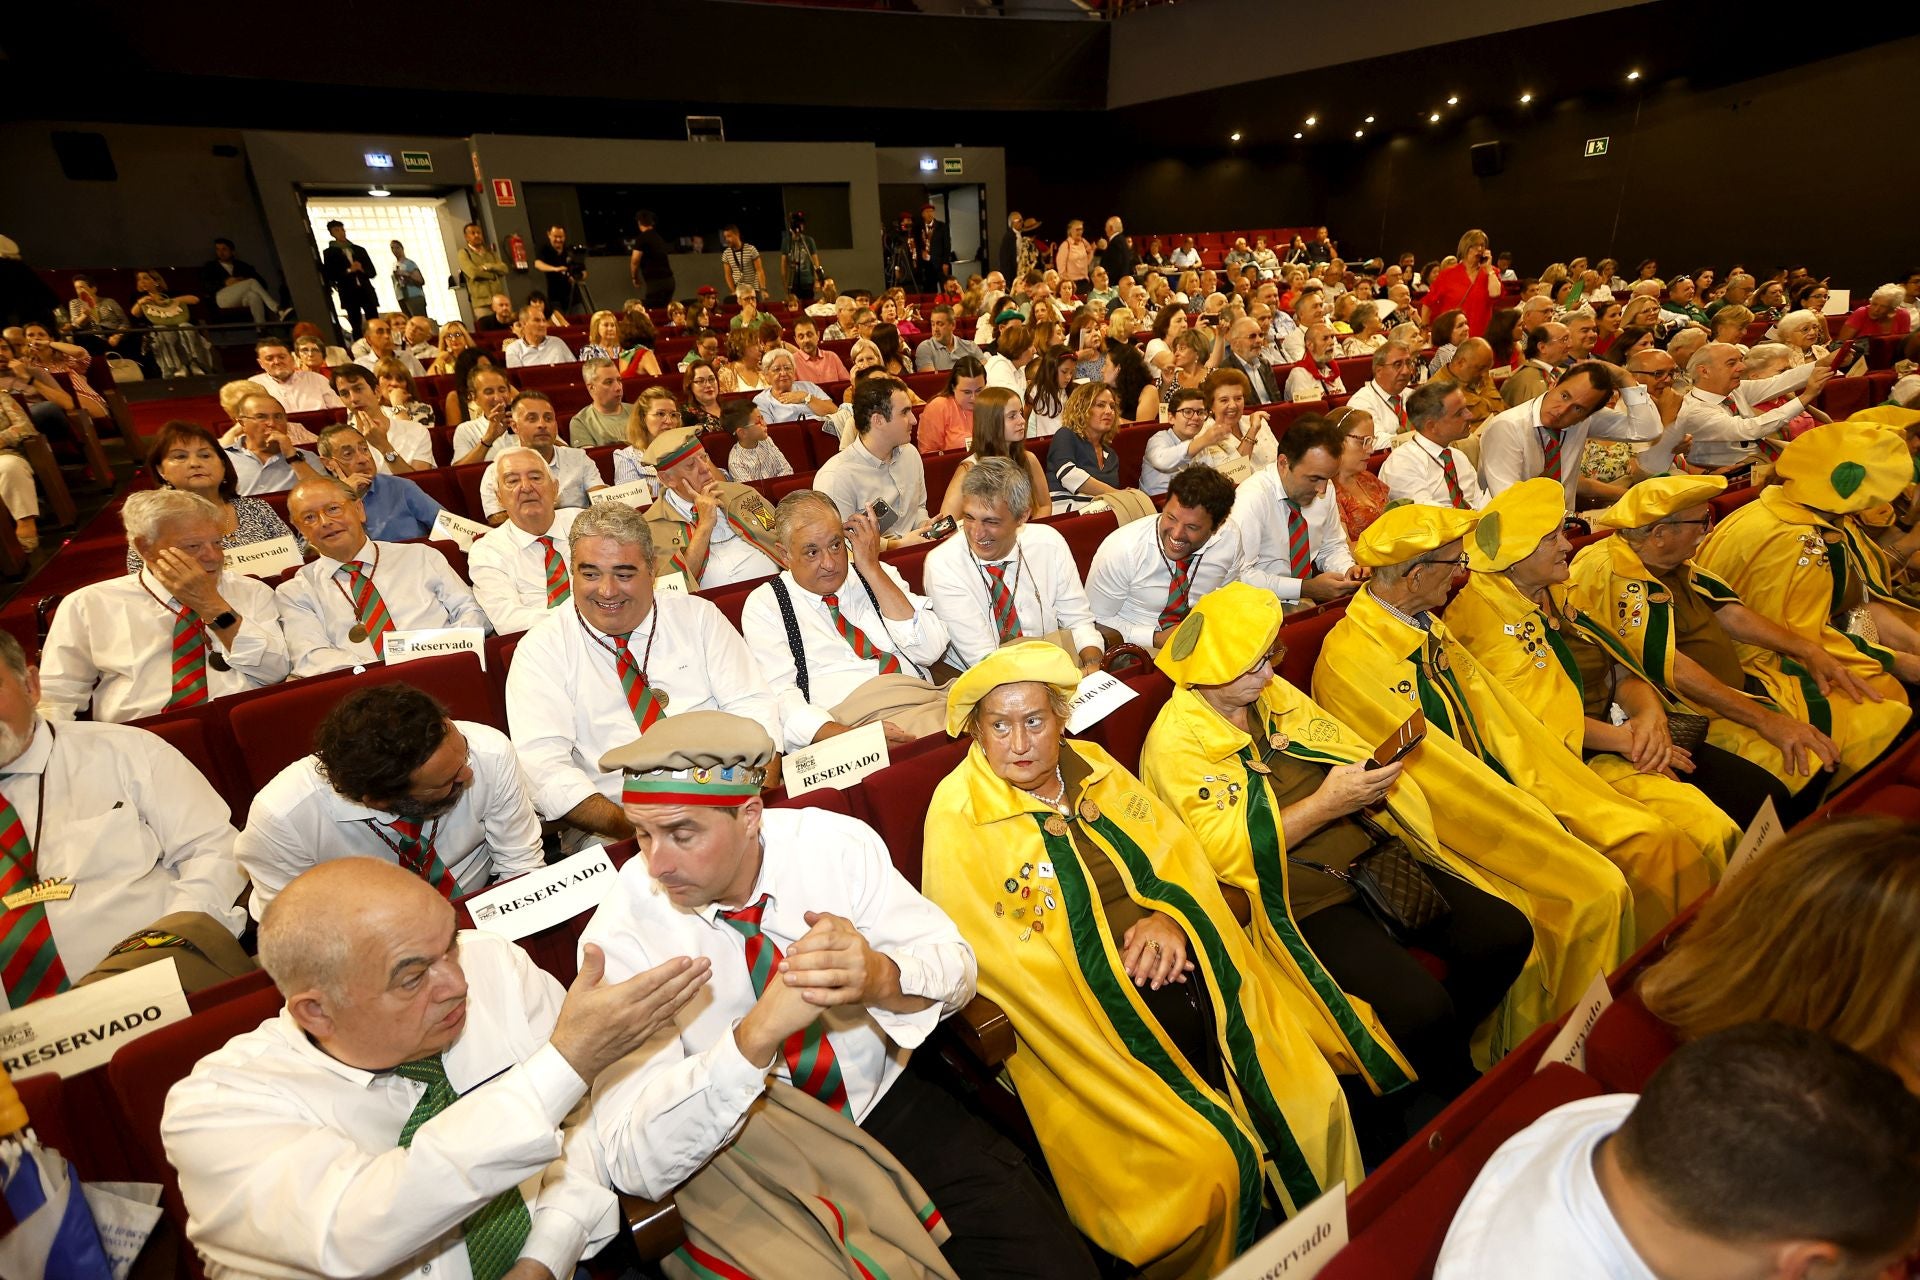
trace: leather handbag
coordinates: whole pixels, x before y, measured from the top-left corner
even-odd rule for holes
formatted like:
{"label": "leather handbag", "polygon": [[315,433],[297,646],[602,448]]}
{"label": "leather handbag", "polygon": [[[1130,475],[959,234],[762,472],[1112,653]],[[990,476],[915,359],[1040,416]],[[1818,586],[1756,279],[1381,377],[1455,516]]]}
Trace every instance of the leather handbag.
{"label": "leather handbag", "polygon": [[1432,880],[1430,873],[1413,855],[1403,840],[1382,828],[1363,812],[1353,815],[1373,839],[1373,846],[1353,859],[1344,872],[1325,864],[1290,857],[1289,861],[1320,872],[1346,884],[1354,890],[1365,907],[1396,941],[1406,945],[1450,916],[1451,908]]}
{"label": "leather handbag", "polygon": [[1670,739],[1673,745],[1690,753],[1698,749],[1705,740],[1710,728],[1710,719],[1706,716],[1688,713],[1668,712],[1667,719]]}

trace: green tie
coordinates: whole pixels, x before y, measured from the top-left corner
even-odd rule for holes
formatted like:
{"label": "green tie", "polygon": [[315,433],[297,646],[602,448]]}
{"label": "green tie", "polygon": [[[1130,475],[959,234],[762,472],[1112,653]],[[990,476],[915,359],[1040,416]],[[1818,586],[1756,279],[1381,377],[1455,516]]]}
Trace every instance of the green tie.
{"label": "green tie", "polygon": [[[530,1214],[517,1186],[505,1190],[465,1220],[462,1227],[473,1280],[498,1280],[517,1260],[531,1230]],[[459,1098],[447,1078],[441,1054],[432,1057],[402,1064],[393,1069],[393,1074],[423,1084],[426,1089],[400,1131],[398,1146],[409,1147],[416,1132],[424,1123],[454,1103]]]}

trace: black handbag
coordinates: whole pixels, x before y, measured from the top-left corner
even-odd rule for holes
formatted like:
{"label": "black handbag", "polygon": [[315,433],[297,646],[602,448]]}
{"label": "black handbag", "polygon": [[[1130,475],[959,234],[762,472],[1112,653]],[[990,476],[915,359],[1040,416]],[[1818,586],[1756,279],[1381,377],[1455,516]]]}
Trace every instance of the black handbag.
{"label": "black handbag", "polygon": [[1667,719],[1670,739],[1673,745],[1690,753],[1698,749],[1705,740],[1710,728],[1710,720],[1707,716],[1688,713],[1668,712]]}
{"label": "black handbag", "polygon": [[1325,864],[1289,857],[1289,861],[1329,876],[1352,887],[1365,907],[1395,940],[1406,946],[1421,934],[1450,917],[1451,906],[1440,893],[1427,869],[1415,858],[1403,840],[1382,828],[1363,812],[1353,816],[1374,840],[1371,848],[1354,858],[1344,872]]}

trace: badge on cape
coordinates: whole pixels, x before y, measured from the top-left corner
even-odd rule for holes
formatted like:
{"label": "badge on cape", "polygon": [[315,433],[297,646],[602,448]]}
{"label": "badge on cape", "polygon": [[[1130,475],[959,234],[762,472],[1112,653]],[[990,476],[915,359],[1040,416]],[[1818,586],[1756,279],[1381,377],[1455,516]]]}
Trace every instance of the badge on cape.
{"label": "badge on cape", "polygon": [[1055,838],[1065,837],[1068,833],[1069,828],[1064,818],[1056,814],[1048,817],[1043,824],[1046,834]]}

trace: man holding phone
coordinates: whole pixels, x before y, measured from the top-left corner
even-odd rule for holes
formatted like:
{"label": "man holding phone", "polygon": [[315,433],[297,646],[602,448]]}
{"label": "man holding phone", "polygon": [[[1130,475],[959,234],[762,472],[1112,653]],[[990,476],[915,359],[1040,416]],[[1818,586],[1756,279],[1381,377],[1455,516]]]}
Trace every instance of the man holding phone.
{"label": "man holding phone", "polygon": [[237,407],[234,424],[220,440],[236,472],[239,496],[248,496],[289,490],[302,481],[325,476],[326,472],[316,458],[297,449],[291,438],[288,417],[279,402],[266,393],[252,393],[243,398]]}
{"label": "man holding phone", "polygon": [[1430,319],[1453,309],[1460,309],[1467,317],[1471,336],[1482,337],[1502,298],[1503,288],[1484,230],[1472,229],[1463,234],[1457,246],[1458,263],[1437,273],[1424,303],[1426,318]]}
{"label": "man holding phone", "polygon": [[926,533],[931,526],[927,511],[927,494],[923,462],[911,439],[915,423],[908,386],[895,377],[881,376],[867,378],[855,386],[851,407],[858,437],[819,469],[814,486],[831,497],[843,512],[872,511],[883,539],[882,550],[889,550]]}

